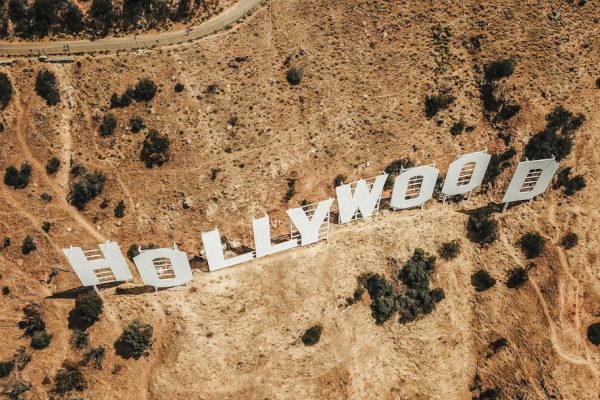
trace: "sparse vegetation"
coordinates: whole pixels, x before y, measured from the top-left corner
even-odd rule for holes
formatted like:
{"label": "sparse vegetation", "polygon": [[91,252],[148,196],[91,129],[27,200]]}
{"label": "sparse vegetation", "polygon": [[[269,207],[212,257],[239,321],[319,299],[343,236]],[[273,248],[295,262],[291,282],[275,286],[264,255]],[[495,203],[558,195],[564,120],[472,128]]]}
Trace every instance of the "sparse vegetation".
{"label": "sparse vegetation", "polygon": [[71,338],[70,343],[72,348],[77,350],[81,350],[82,349],[88,345],[89,337],[89,333],[86,331],[81,330],[77,329],[74,329]]}
{"label": "sparse vegetation", "polygon": [[101,194],[103,190],[106,177],[100,172],[86,172],[81,177],[77,183],[73,186],[69,195],[69,203],[78,209],[83,210],[87,204],[87,203]]}
{"label": "sparse vegetation", "polygon": [[500,338],[496,340],[492,342],[491,342],[489,346],[492,353],[495,354],[497,353],[504,348],[508,346],[508,340],[505,338]]}
{"label": "sparse vegetation", "polygon": [[135,116],[130,119],[130,124],[131,132],[136,133],[140,132],[141,130],[145,128],[144,119],[138,116]]}
{"label": "sparse vegetation", "polygon": [[57,173],[60,167],[60,161],[59,159],[55,157],[51,157],[48,161],[45,168],[48,175],[53,175]]}
{"label": "sparse vegetation", "polygon": [[0,75],[0,110],[3,110],[9,103],[12,97],[13,89],[11,81],[6,73],[2,72]]}
{"label": "sparse vegetation", "polygon": [[125,215],[125,208],[126,208],[125,204],[123,200],[120,200],[116,206],[114,210],[114,216],[117,218],[123,218]]}
{"label": "sparse vegetation", "polygon": [[0,378],[4,378],[10,375],[10,374],[14,368],[14,360],[10,359],[12,360],[4,361],[0,362]]}
{"label": "sparse vegetation", "polygon": [[490,218],[490,213],[484,210],[480,210],[470,214],[467,224],[467,236],[469,240],[482,246],[493,243],[498,237],[498,222]]}
{"label": "sparse vegetation", "polygon": [[404,170],[413,167],[415,163],[411,159],[407,158],[403,158],[396,160],[392,161],[385,169],[385,171],[388,175],[384,188],[386,190],[391,189],[393,186],[395,181],[395,177],[399,174]]}
{"label": "sparse vegetation", "polygon": [[156,166],[160,167],[170,159],[170,141],[167,135],[161,135],[155,130],[151,130],[148,134],[143,142],[140,154],[140,158],[145,164],[147,168],[152,168]]}
{"label": "sparse vegetation", "polygon": [[85,353],[82,363],[87,366],[91,364],[94,369],[102,369],[104,359],[106,350],[105,350],[104,346],[100,346],[89,349],[89,351]]}
{"label": "sparse vegetation", "polygon": [[461,134],[465,128],[465,122],[462,120],[455,122],[450,129],[450,132],[452,136],[457,136]]}
{"label": "sparse vegetation", "polygon": [[303,77],[304,73],[303,69],[293,67],[288,70],[286,74],[286,78],[289,84],[292,85],[298,85],[300,84]]}
{"label": "sparse vegetation", "polygon": [[36,93],[42,98],[46,101],[47,105],[52,106],[57,105],[60,101],[60,95],[58,87],[58,83],[54,73],[48,70],[44,69],[38,73],[35,86]]}
{"label": "sparse vegetation", "polygon": [[443,110],[448,108],[455,100],[455,97],[445,93],[441,93],[436,95],[430,96],[425,99],[425,114],[428,119],[430,119]]}
{"label": "sparse vegetation", "polygon": [[439,255],[445,260],[450,260],[456,258],[460,252],[460,244],[457,240],[453,240],[442,244],[438,250]]}
{"label": "sparse vegetation", "polygon": [[2,394],[11,400],[21,400],[24,393],[31,389],[31,384],[27,382],[20,379],[16,378],[6,385]]}
{"label": "sparse vegetation", "polygon": [[2,289],[2,294],[5,296],[9,296],[10,294],[10,288],[7,286],[3,286]]}
{"label": "sparse vegetation", "polygon": [[570,249],[576,246],[578,242],[578,237],[576,233],[570,232],[562,238],[561,242],[561,246],[566,249]]}
{"label": "sparse vegetation", "polygon": [[146,354],[152,343],[153,327],[138,320],[134,320],[126,326],[123,333],[115,344],[117,354],[124,358],[132,358],[137,359]]}
{"label": "sparse vegetation", "polygon": [[63,364],[61,369],[55,374],[53,391],[58,394],[65,394],[74,391],[84,391],[87,387],[87,382],[83,373],[78,365],[73,362],[65,361]]}
{"label": "sparse vegetation", "polygon": [[50,230],[52,226],[52,223],[45,221],[44,221],[42,225],[42,229],[45,233],[49,233]]}
{"label": "sparse vegetation", "polygon": [[81,295],[76,299],[74,308],[69,312],[69,328],[84,331],[94,324],[98,320],[103,308],[103,300],[94,292],[88,292]]}
{"label": "sparse vegetation", "polygon": [[22,249],[22,254],[27,255],[34,251],[38,248],[34,238],[30,235],[27,235],[22,244],[21,251]]}
{"label": "sparse vegetation", "polygon": [[10,166],[6,168],[4,179],[4,183],[9,186],[15,189],[23,189],[28,186],[32,170],[31,165],[24,161],[21,166],[20,170],[13,166]]}
{"label": "sparse vegetation", "polygon": [[293,179],[287,179],[288,190],[287,191],[284,197],[284,201],[287,203],[291,200],[296,193],[296,187],[295,189],[296,179],[291,178]]}
{"label": "sparse vegetation", "polygon": [[481,292],[489,289],[495,285],[496,281],[487,271],[480,269],[474,273],[471,277],[471,283],[475,288],[476,292]]}
{"label": "sparse vegetation", "polygon": [[543,250],[545,246],[545,241],[539,234],[534,232],[530,232],[522,236],[518,242],[521,249],[525,256],[529,259],[534,258],[539,256]]}
{"label": "sparse vegetation", "polygon": [[323,329],[321,325],[316,325],[307,329],[301,338],[302,341],[305,346],[312,346],[316,344],[320,341],[320,339]]}
{"label": "sparse vegetation", "polygon": [[494,183],[496,179],[501,173],[504,170],[510,166],[511,164],[510,160],[516,155],[516,150],[512,147],[503,152],[498,154],[492,154],[489,165],[484,177],[484,183]]}
{"label": "sparse vegetation", "polygon": [[101,123],[99,129],[100,136],[105,137],[112,136],[117,126],[117,120],[114,114],[108,113],[104,115]]}
{"label": "sparse vegetation", "polygon": [[506,283],[507,287],[515,289],[519,288],[529,279],[527,269],[520,267],[510,270],[508,275],[508,279]]}

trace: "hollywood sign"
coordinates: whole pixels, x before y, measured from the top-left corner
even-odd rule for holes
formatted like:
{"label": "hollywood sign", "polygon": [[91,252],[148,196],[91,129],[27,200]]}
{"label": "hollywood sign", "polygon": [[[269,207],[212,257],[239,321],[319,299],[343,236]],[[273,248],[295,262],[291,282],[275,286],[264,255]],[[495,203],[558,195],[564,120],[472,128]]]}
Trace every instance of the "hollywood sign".
{"label": "hollywood sign", "polygon": [[[317,203],[286,210],[291,223],[289,239],[278,243],[272,243],[268,214],[252,221],[255,250],[226,259],[218,229],[201,233],[205,256],[211,272],[298,247],[313,244],[328,238],[330,218],[330,213],[334,200],[330,198]],[[84,287],[106,283],[132,280],[132,274],[117,242],[110,241],[91,248],[72,247],[62,250]],[[184,285],[193,279],[192,272],[187,255],[175,246],[171,248],[140,250],[133,260],[143,284],[157,288],[163,288]],[[335,187],[339,214],[338,223],[344,224],[360,218],[367,218],[377,214],[388,173],[383,173],[375,177]],[[389,206],[393,211],[423,206],[433,195],[439,171],[434,164],[404,169],[395,177]],[[545,191],[558,168],[558,163],[553,158],[541,160],[519,162],[502,201],[506,206],[511,202],[529,200]],[[441,191],[441,198],[445,201],[447,197],[469,193],[482,184],[491,157],[485,150],[460,156],[450,164]]]}

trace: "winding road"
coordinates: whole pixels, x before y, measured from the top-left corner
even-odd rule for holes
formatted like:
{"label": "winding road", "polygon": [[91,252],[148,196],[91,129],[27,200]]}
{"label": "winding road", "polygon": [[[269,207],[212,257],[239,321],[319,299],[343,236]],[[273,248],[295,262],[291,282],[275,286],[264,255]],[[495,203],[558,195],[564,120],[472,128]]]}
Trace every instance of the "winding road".
{"label": "winding road", "polygon": [[245,16],[264,0],[239,0],[239,1],[213,18],[187,30],[159,33],[159,34],[110,38],[93,41],[87,40],[77,40],[42,42],[0,42],[0,56],[11,57],[49,55],[63,55],[102,52],[108,51],[113,52],[123,50],[130,50],[157,47],[176,44],[205,37],[218,31],[234,23]]}

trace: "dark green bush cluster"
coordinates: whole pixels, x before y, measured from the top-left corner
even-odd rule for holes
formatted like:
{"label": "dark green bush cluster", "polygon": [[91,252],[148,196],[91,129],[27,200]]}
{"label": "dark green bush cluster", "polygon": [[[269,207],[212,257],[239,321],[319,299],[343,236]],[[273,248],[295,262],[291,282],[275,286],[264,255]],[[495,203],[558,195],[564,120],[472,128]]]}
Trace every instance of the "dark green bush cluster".
{"label": "dark green bush cluster", "polygon": [[577,175],[571,178],[571,167],[567,167],[560,170],[554,183],[553,186],[554,189],[559,189],[562,187],[564,190],[564,195],[571,196],[586,187],[586,179],[581,175]]}
{"label": "dark green bush cluster", "polygon": [[590,325],[587,330],[587,337],[590,342],[595,345],[600,345],[600,323],[595,323],[591,325]]}
{"label": "dark green bush cluster", "polygon": [[484,107],[484,114],[495,123],[509,120],[519,112],[521,108],[519,105],[510,103],[504,99],[497,97],[496,93],[498,86],[497,80],[508,77],[514,72],[515,64],[512,60],[505,59],[492,62],[485,67],[484,79],[479,85],[480,96]]}
{"label": "dark green bush cluster", "polygon": [[539,234],[534,232],[530,232],[523,235],[520,239],[518,243],[521,249],[525,256],[529,259],[534,258],[539,256],[543,250],[545,246],[545,241]]}
{"label": "dark green bush cluster", "polygon": [[453,240],[442,244],[438,250],[439,256],[445,260],[450,260],[456,258],[460,252],[460,244],[458,240]]}
{"label": "dark green bush cluster", "polygon": [[51,342],[52,338],[52,334],[45,330],[41,330],[43,331],[37,331],[33,334],[31,342],[31,347],[35,349],[43,349],[49,346]]}
{"label": "dark green bush cluster", "polygon": [[177,93],[181,93],[185,88],[185,86],[181,83],[176,83],[174,87],[175,92]]}
{"label": "dark green bush cluster", "polygon": [[14,368],[14,361],[15,360],[11,359],[9,360],[0,362],[0,378],[4,378],[10,375]]}
{"label": "dark green bush cluster", "polygon": [[570,249],[576,246],[578,242],[578,237],[576,233],[570,232],[562,238],[561,242],[561,246],[565,248],[566,249]]}
{"label": "dark green bush cluster", "polygon": [[435,116],[439,112],[447,108],[455,101],[455,97],[445,93],[441,93],[436,95],[426,97],[425,102],[425,114],[428,119],[430,119]]}
{"label": "dark green bush cluster", "polygon": [[103,190],[106,177],[100,172],[86,172],[81,177],[77,183],[72,187],[69,196],[69,203],[80,210],[84,209],[87,203],[101,194]]}
{"label": "dark green bush cluster", "polygon": [[372,315],[378,325],[380,325],[392,317],[397,310],[397,304],[396,304],[398,295],[392,283],[383,276],[379,274],[374,274],[370,273],[362,276],[359,279],[360,283],[367,291],[371,299],[371,305]]}
{"label": "dark green bush cluster", "polygon": [[515,69],[515,64],[513,60],[507,59],[503,59],[492,62],[485,67],[485,80],[490,81],[497,80],[508,77],[512,75]]}
{"label": "dark green bush cluster", "polygon": [[510,160],[517,154],[513,146],[501,153],[496,153],[491,155],[490,162],[486,171],[484,178],[484,183],[493,183],[503,170],[509,167],[511,164]]}
{"label": "dark green bush cluster", "polygon": [[471,283],[475,288],[476,291],[481,292],[486,290],[492,287],[496,284],[496,280],[486,271],[481,269],[474,273],[471,277]]}
{"label": "dark green bush cluster", "polygon": [[475,397],[473,397],[473,400],[495,400],[500,396],[501,392],[502,391],[498,388],[494,388],[490,389],[487,389],[480,392],[479,396]]}
{"label": "dark green bush cluster", "polygon": [[333,183],[334,188],[340,186],[344,184],[344,181],[348,178],[344,175],[340,175],[342,174],[335,176]]}
{"label": "dark green bush cluster", "polygon": [[102,121],[99,127],[99,132],[102,137],[107,137],[113,135],[115,130],[117,126],[117,120],[114,114],[108,113],[103,116]]}
{"label": "dark green bush cluster", "polygon": [[23,380],[16,378],[6,385],[2,394],[11,400],[21,400],[24,393],[31,389],[31,384]]}
{"label": "dark green bush cluster", "polygon": [[59,159],[55,157],[51,157],[48,161],[45,168],[48,175],[53,175],[58,172],[58,171],[60,167],[60,161]]}
{"label": "dark green bush cluster", "polygon": [[16,35],[28,38],[35,36],[44,36],[52,32],[77,33],[83,28],[83,15],[79,8],[71,1],[67,0],[34,0],[28,5],[25,0],[10,0],[8,4],[9,16],[13,23],[13,30]]}
{"label": "dark green bush cluster", "polygon": [[147,168],[152,168],[156,166],[160,167],[170,159],[170,141],[167,135],[161,135],[155,130],[151,130],[147,135],[142,145],[140,154],[140,158],[145,164]]}
{"label": "dark green bush cluster", "polygon": [[138,116],[137,116],[130,118],[130,122],[131,132],[136,133],[140,132],[141,130],[145,128],[144,119]]}
{"label": "dark green bush cluster", "polygon": [[530,160],[545,159],[554,156],[558,162],[570,154],[572,148],[573,138],[575,131],[582,126],[585,121],[585,117],[581,114],[575,115],[561,106],[558,106],[550,113],[546,117],[547,124],[545,129],[531,138],[525,147],[525,156]]}
{"label": "dark green bush cluster", "polygon": [[6,185],[11,187],[15,189],[22,189],[28,186],[32,170],[32,168],[30,164],[24,161],[21,166],[20,170],[13,166],[7,167],[5,171],[4,182]]}
{"label": "dark green bush cluster", "polygon": [[527,269],[520,267],[516,267],[518,268],[511,269],[508,274],[508,278],[506,283],[507,287],[512,288],[520,288],[529,278]]}
{"label": "dark green bush cluster", "polygon": [[53,72],[47,70],[43,70],[38,73],[36,80],[35,90],[38,95],[46,101],[47,105],[52,106],[57,105],[60,101],[60,95],[58,87],[58,83],[56,77]]}
{"label": "dark green bush cluster", "polygon": [[385,171],[388,175],[384,188],[386,190],[390,189],[394,186],[395,177],[400,174],[402,170],[414,167],[414,161],[408,158],[403,158],[396,160],[392,161],[385,169]]}
{"label": "dark green bush cluster", "polygon": [[27,255],[34,251],[38,248],[34,238],[30,235],[27,235],[22,244],[21,251],[22,249],[22,254]]}
{"label": "dark green bush cluster", "polygon": [[87,382],[83,373],[77,363],[65,361],[62,366],[56,374],[54,380],[54,384],[53,391],[58,394],[65,394],[74,391],[84,391],[87,387]]}
{"label": "dark green bush cluster", "polygon": [[323,329],[321,325],[316,325],[307,329],[303,335],[302,335],[301,339],[304,345],[309,346],[311,346],[317,344],[320,340],[320,339]]}
{"label": "dark green bush cluster", "polygon": [[454,123],[450,129],[450,132],[452,136],[457,136],[461,134],[465,128],[466,125],[464,121],[461,118],[461,120]]}
{"label": "dark green bush cluster", "polygon": [[483,210],[478,210],[470,215],[467,224],[467,236],[469,240],[482,246],[492,243],[498,238],[498,222],[491,218],[489,211]]}
{"label": "dark green bush cluster", "polygon": [[115,93],[111,96],[111,108],[120,108],[130,106],[134,101],[141,102],[148,102],[153,99],[158,89],[158,87],[155,82],[147,78],[142,78],[136,84],[135,88],[129,88],[120,96]]}
{"label": "dark green bush cluster", "polygon": [[125,208],[126,208],[125,204],[123,200],[120,200],[118,204],[115,207],[114,212],[114,216],[117,218],[123,218],[125,215]]}
{"label": "dark green bush cluster", "polygon": [[11,81],[6,73],[2,72],[0,75],[0,110],[3,110],[9,103],[12,97],[13,89]]}
{"label": "dark green bush cluster", "polygon": [[146,354],[152,343],[153,327],[138,320],[134,320],[126,326],[123,333],[115,344],[115,347],[117,354],[124,358],[132,358],[137,359]]}
{"label": "dark green bush cluster", "polygon": [[69,312],[69,329],[77,329],[84,332],[98,320],[103,308],[103,300],[94,292],[89,292],[81,295],[76,299],[74,308]]}
{"label": "dark green bush cluster", "polygon": [[299,68],[291,68],[287,71],[286,76],[286,78],[289,84],[292,85],[296,85],[300,84],[303,77],[304,73],[303,69]]}
{"label": "dark green bush cluster", "polygon": [[26,317],[18,323],[19,328],[24,330],[24,336],[27,336],[31,337],[31,347],[35,349],[42,349],[47,347],[50,343],[53,335],[46,330],[46,325],[42,317],[38,307],[32,304],[29,304],[22,309]]}

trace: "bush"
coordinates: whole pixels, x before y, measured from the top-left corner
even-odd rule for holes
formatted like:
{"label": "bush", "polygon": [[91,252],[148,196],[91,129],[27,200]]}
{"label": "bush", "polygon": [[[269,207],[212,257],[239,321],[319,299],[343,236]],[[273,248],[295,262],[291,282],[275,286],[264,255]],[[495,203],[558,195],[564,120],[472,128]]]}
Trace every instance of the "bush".
{"label": "bush", "polygon": [[395,178],[403,170],[414,167],[414,163],[411,159],[407,158],[403,158],[396,160],[392,161],[385,169],[385,171],[388,175],[384,188],[385,190],[390,189],[394,186]]}
{"label": "bush", "polygon": [[136,133],[140,132],[141,130],[145,128],[145,126],[144,122],[142,118],[138,116],[136,116],[132,118],[131,117],[130,122],[131,132]]}
{"label": "bush", "polygon": [[42,225],[42,230],[46,233],[48,233],[50,230],[52,226],[52,223],[45,221]]}
{"label": "bush", "polygon": [[110,102],[110,108],[121,108],[126,107],[132,104],[134,100],[135,94],[133,89],[129,88],[120,97],[115,93],[112,94]]}
{"label": "bush", "polygon": [[22,394],[31,389],[31,384],[20,379],[17,378],[5,386],[3,394],[11,400],[22,400]]}
{"label": "bush", "polygon": [[596,88],[599,89],[600,89],[600,79],[599,77],[596,81]]}
{"label": "bush", "polygon": [[3,110],[9,103],[12,97],[13,89],[11,81],[6,73],[0,73],[0,110]]}
{"label": "bush", "polygon": [[94,172],[92,173],[86,172],[72,188],[69,195],[69,203],[80,210],[84,209],[87,203],[101,194],[103,190],[105,181],[105,176],[100,172]]}
{"label": "bush", "polygon": [[527,270],[521,267],[510,270],[508,278],[506,285],[510,288],[520,288],[528,279],[528,274]]}
{"label": "bush", "polygon": [[288,190],[287,191],[284,197],[284,200],[286,203],[290,201],[296,193],[296,187],[295,189],[296,179],[287,179]]}
{"label": "bush", "polygon": [[320,340],[320,339],[323,329],[321,325],[315,325],[305,331],[301,338],[302,341],[305,346],[311,346],[317,344]]}
{"label": "bush", "polygon": [[32,337],[31,343],[31,347],[35,349],[43,349],[49,346],[51,342],[52,338],[52,333],[51,335],[48,331],[44,330],[38,331],[35,332]]}
{"label": "bush", "polygon": [[485,67],[485,79],[489,81],[497,80],[503,78],[511,76],[513,74],[515,67],[514,61],[507,59],[492,62]]}
{"label": "bush", "polygon": [[14,362],[12,359],[8,361],[4,361],[0,362],[0,378],[4,378],[10,375],[10,374],[14,368]]}
{"label": "bush", "polygon": [[525,156],[531,160],[549,158],[554,156],[558,162],[569,155],[571,151],[573,142],[573,133],[584,124],[585,118],[582,114],[574,115],[569,111],[559,106],[546,116],[546,129],[532,137],[525,147]]}
{"label": "bush", "polygon": [[127,255],[130,260],[133,260],[133,258],[140,254],[138,249],[140,246],[142,250],[155,249],[159,248],[156,244],[150,243],[146,245],[139,245],[134,243],[130,245],[130,247],[127,252]]}
{"label": "bush", "polygon": [[600,345],[600,323],[595,323],[591,325],[590,325],[587,330],[587,337],[590,342],[595,345]]}
{"label": "bush", "polygon": [[566,183],[564,191],[565,195],[570,196],[574,195],[577,192],[585,188],[586,187],[586,183],[585,179],[582,175],[578,175],[572,178]]}
{"label": "bush", "polygon": [[561,242],[561,246],[565,248],[566,249],[570,249],[576,246],[578,242],[578,238],[577,234],[570,232],[562,238]]}
{"label": "bush", "polygon": [[492,154],[491,156],[489,165],[484,177],[484,183],[493,183],[503,170],[511,165],[510,161],[516,154],[516,150],[512,147],[511,147],[502,153],[498,154]]}
{"label": "bush", "polygon": [[471,276],[471,283],[475,288],[476,292],[481,292],[487,290],[495,285],[496,281],[487,271],[483,270],[479,270]]}
{"label": "bush", "polygon": [[174,88],[175,92],[180,93],[185,89],[185,86],[181,83],[177,83]]}
{"label": "bush", "polygon": [[296,85],[300,84],[303,77],[304,72],[303,69],[299,68],[291,68],[287,71],[286,76],[286,78],[289,84],[292,85]]}
{"label": "bush", "polygon": [[453,240],[442,244],[438,250],[439,256],[446,260],[450,260],[456,258],[460,252],[460,244],[457,240]]}
{"label": "bush", "polygon": [[10,293],[10,288],[7,286],[3,286],[2,289],[2,293],[4,296],[8,296]]}
{"label": "bush", "polygon": [[105,137],[113,135],[115,130],[117,126],[117,120],[113,113],[107,113],[103,118],[99,128],[99,132],[102,137]]}
{"label": "bush", "polygon": [[502,349],[508,346],[508,340],[505,338],[500,338],[490,343],[490,349],[494,354],[501,350]]}
{"label": "bush", "polygon": [[134,97],[136,101],[143,101],[147,102],[153,99],[157,91],[157,86],[151,79],[144,78],[139,81],[136,86],[134,90]]}
{"label": "bush", "polygon": [[425,115],[429,120],[439,112],[443,110],[448,108],[455,100],[453,96],[446,94],[440,94],[432,96],[425,98]]}
{"label": "bush", "polygon": [[91,349],[85,353],[83,360],[83,364],[87,366],[87,365],[91,364],[94,369],[102,369],[102,367],[105,355],[105,350],[104,346],[99,346]]}
{"label": "bush", "polygon": [[89,340],[89,336],[88,332],[77,329],[74,329],[71,338],[70,343],[73,349],[80,350],[87,346]]}
{"label": "bush", "polygon": [[81,31],[84,27],[83,18],[83,14],[79,8],[79,7],[72,3],[69,3],[64,13],[64,28],[72,33],[77,33]]}
{"label": "bush", "polygon": [[344,184],[344,182],[347,178],[346,176],[342,175],[337,175],[334,179],[333,183],[334,187],[334,188],[340,186]]}
{"label": "bush", "polygon": [[60,95],[56,78],[53,72],[47,70],[43,70],[38,73],[35,86],[36,93],[42,98],[46,101],[47,105],[52,106],[57,105],[60,101]]}
{"label": "bush", "polygon": [[460,135],[463,131],[465,127],[465,122],[462,120],[459,121],[454,123],[450,129],[450,132],[452,136],[456,136]]}
{"label": "bush", "polygon": [[15,166],[10,166],[6,168],[4,179],[4,183],[9,186],[15,189],[22,189],[28,186],[32,170],[31,165],[26,162],[23,162],[19,171]]}
{"label": "bush", "polygon": [[18,370],[23,370],[27,364],[31,361],[31,355],[29,354],[24,346],[20,346],[17,350],[13,356],[14,365],[17,369]]}
{"label": "bush", "polygon": [[429,274],[434,270],[436,258],[424,252],[424,250],[417,248],[414,252],[410,259],[406,262],[400,271],[399,276],[403,283],[411,289],[427,289],[429,284]]}
{"label": "bush", "polygon": [[37,245],[33,237],[29,235],[27,235],[22,244],[22,254],[27,255],[36,250],[37,250]]}
{"label": "bush", "polygon": [[124,358],[132,358],[137,359],[146,354],[148,349],[152,344],[153,327],[148,324],[143,323],[138,320],[134,320],[125,328],[123,333],[115,344],[115,347],[117,354]]}
{"label": "bush", "polygon": [[38,308],[30,304],[23,308],[25,314],[25,318],[17,323],[19,328],[24,330],[24,336],[32,336],[36,332],[45,330],[46,325],[41,316]]}
{"label": "bush", "polygon": [[62,367],[56,374],[54,380],[54,385],[53,392],[60,394],[65,394],[72,391],[84,391],[87,387],[87,383],[84,375],[76,363],[65,361],[62,366]]}
{"label": "bush", "polygon": [[60,167],[60,161],[57,157],[53,157],[48,160],[48,161],[45,168],[48,175],[53,175],[58,172],[58,171]]}
{"label": "bush", "polygon": [[114,216],[117,218],[123,218],[125,215],[125,208],[126,208],[125,204],[123,200],[121,200],[116,206],[114,210]]}
{"label": "bush", "polygon": [[161,135],[155,130],[151,130],[146,137],[142,145],[140,155],[140,159],[145,162],[146,168],[152,168],[156,166],[161,166],[170,159],[170,141],[167,135]]}
{"label": "bush", "polygon": [[94,324],[98,320],[103,308],[103,300],[94,292],[89,292],[83,294],[76,299],[74,307],[69,314],[69,329],[76,329],[84,331]]}
{"label": "bush", "polygon": [[377,274],[368,274],[360,277],[359,279],[363,286],[367,291],[371,299],[371,304],[372,316],[378,325],[382,324],[393,316],[397,309],[396,304],[396,300],[397,294],[392,284],[384,276]]}
{"label": "bush", "polygon": [[482,246],[493,243],[498,237],[498,224],[496,220],[491,219],[489,213],[483,210],[479,210],[470,215],[467,224],[467,236],[469,240]]}
{"label": "bush", "polygon": [[532,232],[526,234],[521,237],[518,243],[522,251],[528,259],[534,258],[539,256],[543,250],[545,246],[545,240],[537,233]]}
{"label": "bush", "polygon": [[494,389],[487,389],[481,392],[478,397],[475,397],[474,400],[496,400],[501,393],[501,390],[497,388],[492,388]]}

